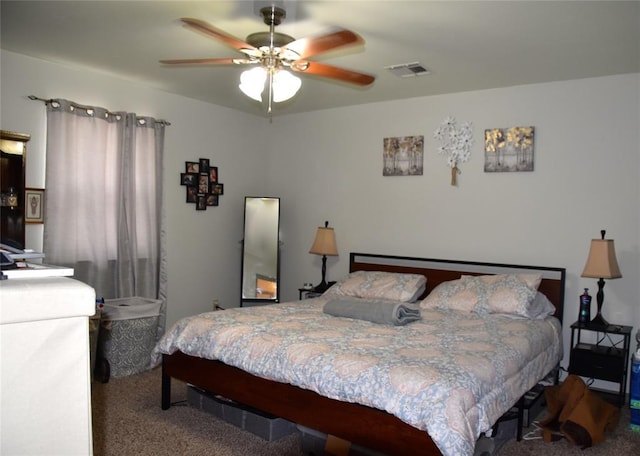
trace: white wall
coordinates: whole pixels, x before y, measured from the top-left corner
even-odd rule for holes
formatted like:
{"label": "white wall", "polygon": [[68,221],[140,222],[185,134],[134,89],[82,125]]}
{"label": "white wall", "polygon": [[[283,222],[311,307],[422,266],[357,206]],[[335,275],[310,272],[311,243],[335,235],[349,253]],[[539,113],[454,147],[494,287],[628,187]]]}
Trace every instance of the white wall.
{"label": "white wall", "polygon": [[[327,220],[335,227],[340,257],[328,260],[328,279],[335,280],[346,273],[350,251],[567,267],[565,328],[577,318],[579,293],[587,286],[595,296],[596,280],[580,278],[591,240],[604,228],[615,243],[623,278],[606,282],[604,314],[609,321],[640,327],[640,188],[637,180],[640,173],[640,75],[636,74],[435,96],[278,117],[271,124],[260,118],[134,85],[109,77],[65,68],[3,51],[1,71],[2,129],[32,133],[28,157],[44,154],[44,105],[26,99],[27,95],[68,98],[78,102],[132,111],[172,121],[167,129],[166,174],[169,256],[169,320],[209,309],[212,297],[227,306],[239,303],[240,246],[243,196],[260,194],[281,197],[282,280],[281,295],[284,300],[298,299],[297,288],[305,282],[320,282],[320,258],[308,253],[317,227]],[[535,126],[535,172],[486,174],[483,170],[483,136],[485,128]],[[208,156],[218,167],[226,189],[220,207],[198,213],[184,202],[183,188],[176,184],[185,161]],[[458,187],[452,187],[445,158],[435,153],[434,129],[449,115],[473,123],[475,143],[470,161],[461,165]],[[424,176],[382,177],[382,141],[385,136],[425,135]],[[34,178],[29,159],[27,185],[41,186]],[[570,330],[565,329],[565,349],[568,353]]]}
{"label": "white wall", "polygon": [[[567,327],[577,318],[578,299],[583,287],[589,287],[593,296],[597,290],[596,280],[580,278],[592,238],[598,238],[600,229],[607,229],[607,237],[615,239],[617,254],[624,278],[606,284],[604,313],[608,321],[640,327],[639,187],[640,143],[638,135],[640,100],[640,75],[635,74],[429,97],[317,112],[279,119],[274,128],[280,140],[272,152],[270,186],[283,200],[283,216],[288,238],[283,260],[283,285],[290,293],[303,282],[319,281],[320,261],[307,253],[316,228],[326,220],[335,227],[340,257],[328,259],[328,275],[332,281],[347,272],[349,251],[565,267],[567,271],[565,318],[565,348],[568,353],[570,331]],[[535,126],[535,171],[526,173],[484,173],[483,141],[485,129],[514,126]],[[436,154],[435,128],[450,114],[459,120],[473,122],[475,143],[470,161],[461,165],[458,187],[452,187],[445,157]],[[382,143],[384,136],[425,135],[424,176],[382,177]]]}
{"label": "white wall", "polygon": [[[44,188],[44,162],[46,135],[46,112],[44,103],[28,100],[31,94],[44,98],[66,98],[82,104],[98,105],[113,110],[124,110],[167,120],[172,124],[165,129],[165,193],[167,220],[168,272],[168,324],[182,317],[210,310],[212,299],[217,298],[222,306],[235,306],[239,304],[240,286],[240,243],[242,232],[244,195],[261,194],[266,184],[266,177],[262,171],[268,158],[262,149],[263,130],[269,125],[264,119],[217,106],[147,88],[108,76],[64,67],[2,50],[1,57],[0,99],[1,105],[0,129],[32,134],[27,149],[27,186]],[[224,185],[225,194],[220,198],[220,207],[210,207],[205,211],[195,211],[195,205],[186,203],[185,188],[179,184],[180,172],[184,172],[185,161],[192,161],[209,157],[211,164],[219,167],[219,179]],[[27,247],[41,249],[42,225],[29,225],[27,235]],[[256,136],[246,135],[247,131],[255,132]]]}

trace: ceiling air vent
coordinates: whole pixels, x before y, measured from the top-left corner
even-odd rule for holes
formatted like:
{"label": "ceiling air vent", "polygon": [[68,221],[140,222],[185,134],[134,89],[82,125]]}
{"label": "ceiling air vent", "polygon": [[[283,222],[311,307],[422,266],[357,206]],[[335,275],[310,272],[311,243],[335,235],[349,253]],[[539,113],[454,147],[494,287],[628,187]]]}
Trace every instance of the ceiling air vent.
{"label": "ceiling air vent", "polygon": [[418,62],[409,63],[387,66],[384,68],[388,70],[393,74],[399,77],[404,77],[402,78],[420,76],[429,74],[429,71],[423,65]]}

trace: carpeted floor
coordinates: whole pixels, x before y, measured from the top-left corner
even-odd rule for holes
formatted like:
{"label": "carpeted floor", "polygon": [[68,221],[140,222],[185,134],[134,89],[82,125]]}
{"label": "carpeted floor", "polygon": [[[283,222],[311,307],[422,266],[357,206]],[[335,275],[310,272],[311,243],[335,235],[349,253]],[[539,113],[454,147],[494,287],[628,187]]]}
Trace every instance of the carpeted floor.
{"label": "carpeted floor", "polygon": [[[94,456],[162,456],[166,455],[195,456],[205,455],[220,456],[301,456],[301,435],[296,433],[273,442],[266,441],[250,433],[239,429],[195,408],[184,405],[176,405],[165,411],[161,410],[160,401],[161,372],[159,368],[145,373],[123,378],[112,378],[105,384],[94,382],[92,387]],[[583,456],[640,456],[640,434],[628,431],[629,411],[624,409],[618,428],[602,445],[582,451],[565,441],[545,443],[540,440],[533,440],[518,442],[514,440],[507,442],[498,453],[499,456],[519,456],[523,455],[550,456],[578,455]],[[174,380],[172,402],[186,400],[186,385]]]}
{"label": "carpeted floor", "polygon": [[[112,378],[105,384],[93,381],[92,388],[94,456],[198,456],[202,455],[223,456],[298,456],[302,455],[300,437],[297,433],[274,442],[268,442],[248,432],[240,430],[229,424],[195,408],[185,405],[176,405],[165,411],[160,408],[161,370],[157,368],[149,372],[122,378]],[[186,384],[173,380],[172,385],[172,402],[186,400]]]}
{"label": "carpeted floor", "polygon": [[[618,425],[612,433],[605,436],[605,440],[600,445],[582,450],[563,439],[556,442],[547,443],[538,438],[531,440],[524,440],[518,443],[515,439],[508,441],[500,450],[497,456],[611,456],[640,456],[640,433],[634,432],[629,429],[630,411],[628,407],[622,407]],[[533,426],[523,432],[530,433],[535,436],[540,434]],[[545,416],[543,411],[541,418]]]}

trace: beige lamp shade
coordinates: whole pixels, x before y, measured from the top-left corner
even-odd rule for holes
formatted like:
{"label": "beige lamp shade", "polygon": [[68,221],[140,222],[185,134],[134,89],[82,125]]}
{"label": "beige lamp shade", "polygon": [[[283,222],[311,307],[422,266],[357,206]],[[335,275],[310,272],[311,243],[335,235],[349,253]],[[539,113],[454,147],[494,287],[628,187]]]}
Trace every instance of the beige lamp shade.
{"label": "beige lamp shade", "polygon": [[614,279],[622,277],[617,261],[613,239],[592,239],[590,249],[587,261],[581,276],[588,278],[593,278]]}
{"label": "beige lamp shade", "polygon": [[318,227],[315,239],[309,253],[319,255],[338,256],[334,229],[329,227]]}

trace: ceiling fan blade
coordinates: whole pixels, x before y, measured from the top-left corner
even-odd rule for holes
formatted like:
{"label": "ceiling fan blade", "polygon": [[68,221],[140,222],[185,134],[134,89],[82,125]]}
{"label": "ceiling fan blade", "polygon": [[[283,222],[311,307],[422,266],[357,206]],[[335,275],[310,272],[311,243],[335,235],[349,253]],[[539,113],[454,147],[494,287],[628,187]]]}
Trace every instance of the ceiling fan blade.
{"label": "ceiling fan blade", "polygon": [[248,59],[236,58],[198,58],[196,59],[184,59],[164,60],[160,60],[160,63],[164,64],[175,65],[173,64],[182,65],[220,65],[243,64],[254,63],[254,61]]}
{"label": "ceiling fan blade", "polygon": [[316,37],[309,37],[296,40],[286,45],[283,49],[293,51],[299,55],[301,59],[305,59],[309,57],[323,53],[346,45],[364,43],[364,40],[358,35],[348,30],[343,29],[324,35]]}
{"label": "ceiling fan blade", "polygon": [[375,77],[370,75],[325,64],[311,61],[296,61],[294,65],[290,65],[293,71],[334,79],[353,84],[364,86],[374,83]]}
{"label": "ceiling fan blade", "polygon": [[185,26],[191,29],[221,41],[231,47],[239,51],[244,52],[248,51],[251,53],[255,53],[260,54],[260,52],[253,46],[219,29],[204,21],[191,18],[181,18]]}

